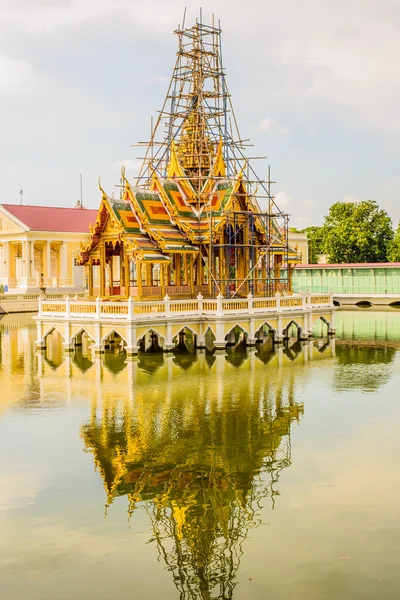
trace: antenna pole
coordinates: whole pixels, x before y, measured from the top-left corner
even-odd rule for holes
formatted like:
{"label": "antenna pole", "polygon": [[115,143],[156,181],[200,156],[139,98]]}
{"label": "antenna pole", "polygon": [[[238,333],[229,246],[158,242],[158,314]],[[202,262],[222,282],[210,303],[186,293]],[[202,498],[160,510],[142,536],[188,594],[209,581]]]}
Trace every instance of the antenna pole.
{"label": "antenna pole", "polygon": [[81,210],[83,207],[83,188],[82,173],[80,173],[80,198]]}

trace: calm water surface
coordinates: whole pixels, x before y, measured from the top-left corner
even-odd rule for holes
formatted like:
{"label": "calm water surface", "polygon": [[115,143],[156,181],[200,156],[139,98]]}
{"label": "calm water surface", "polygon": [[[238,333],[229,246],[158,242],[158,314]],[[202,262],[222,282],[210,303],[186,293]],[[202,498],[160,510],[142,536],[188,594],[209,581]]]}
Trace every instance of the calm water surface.
{"label": "calm water surface", "polygon": [[132,361],[117,350],[93,359],[85,347],[71,355],[62,355],[60,341],[55,337],[45,354],[34,351],[35,326],[31,316],[5,316],[0,322],[0,599],[5,600],[217,599],[330,600],[397,600],[400,596],[400,312],[367,312],[339,312],[337,340],[317,339],[311,344],[292,343],[275,352],[267,344],[253,351],[230,351],[226,354],[143,355]]}

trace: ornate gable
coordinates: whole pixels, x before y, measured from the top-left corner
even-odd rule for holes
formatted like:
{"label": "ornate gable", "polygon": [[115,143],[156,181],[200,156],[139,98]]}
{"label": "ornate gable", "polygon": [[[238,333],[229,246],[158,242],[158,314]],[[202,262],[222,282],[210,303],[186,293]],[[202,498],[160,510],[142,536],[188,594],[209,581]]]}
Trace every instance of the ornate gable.
{"label": "ornate gable", "polygon": [[13,220],[12,216],[8,217],[1,213],[0,214],[0,234],[24,233],[25,231],[29,230],[28,226],[25,230],[20,224]]}

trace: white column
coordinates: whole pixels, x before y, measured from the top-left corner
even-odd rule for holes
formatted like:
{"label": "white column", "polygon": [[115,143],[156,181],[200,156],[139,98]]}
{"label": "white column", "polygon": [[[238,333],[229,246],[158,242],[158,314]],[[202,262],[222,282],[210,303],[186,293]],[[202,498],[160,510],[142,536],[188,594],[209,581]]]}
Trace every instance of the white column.
{"label": "white column", "polygon": [[10,279],[10,242],[4,242],[3,245],[3,275],[4,283],[5,285],[9,285]]}
{"label": "white column", "polygon": [[[249,334],[247,340],[247,345],[250,346],[255,346],[256,341],[255,334],[255,323],[254,319],[250,319],[249,332]],[[249,296],[251,295],[250,293]]]}
{"label": "white column", "polygon": [[282,343],[283,341],[283,326],[282,317],[280,316],[278,316],[278,323],[277,330],[275,334],[275,343]]}
{"label": "white column", "polygon": [[48,286],[49,284],[51,285],[52,284],[51,275],[51,242],[47,240],[46,245],[46,267],[47,271],[46,274],[48,282]]}
{"label": "white column", "polygon": [[172,336],[172,322],[168,322],[167,324],[166,333],[165,348],[163,348],[167,351],[171,351],[175,348],[174,347]]}
{"label": "white column", "polygon": [[28,242],[29,247],[28,254],[29,258],[28,269],[28,276],[29,278],[33,278],[34,270],[34,244],[33,240]]}
{"label": "white column", "polygon": [[4,249],[3,254],[3,277],[9,279],[10,275],[10,244],[9,242],[5,242],[3,246]]}
{"label": "white column", "polygon": [[30,242],[27,240],[23,242],[23,254],[25,258],[24,267],[24,277],[25,277],[27,281],[30,275]]}
{"label": "white column", "polygon": [[62,242],[60,249],[60,273],[61,285],[62,285],[66,286],[67,284],[67,280],[66,282],[68,276],[67,269],[67,246],[66,242]]}
{"label": "white column", "polygon": [[[215,322],[216,328],[216,338],[214,341],[214,348],[224,350],[226,347],[226,342],[224,332],[224,322],[220,320],[219,320]],[[221,311],[222,309],[222,299],[221,301]]]}

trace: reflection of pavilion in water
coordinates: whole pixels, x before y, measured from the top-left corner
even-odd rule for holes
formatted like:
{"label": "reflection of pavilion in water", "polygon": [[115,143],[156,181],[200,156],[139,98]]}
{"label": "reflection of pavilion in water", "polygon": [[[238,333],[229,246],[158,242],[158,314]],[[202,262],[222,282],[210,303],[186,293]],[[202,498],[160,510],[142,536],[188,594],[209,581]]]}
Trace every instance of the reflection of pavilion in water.
{"label": "reflection of pavilion in water", "polygon": [[92,399],[92,416],[81,432],[87,450],[91,451],[104,482],[108,506],[119,496],[127,496],[127,508],[133,519],[136,506],[145,506],[150,518],[154,541],[170,570],[182,598],[232,598],[243,544],[250,528],[259,525],[262,498],[275,502],[281,471],[291,464],[290,428],[302,418],[303,406],[294,400],[294,384],[297,364],[334,355],[334,339],[328,352],[321,352],[316,343],[299,344],[297,340],[291,341],[282,348],[274,348],[267,342],[252,350],[238,344],[221,353],[193,352],[186,348],[178,348],[175,354],[155,353],[143,354],[131,361],[116,347],[93,359],[90,349],[83,346],[70,355],[61,354],[61,341],[55,336],[45,352],[34,352],[35,329],[33,323],[23,329],[0,327],[3,355],[7,357],[7,369],[19,364],[21,352],[26,353],[25,362],[39,387],[35,402],[69,402],[75,397]]}
{"label": "reflection of pavilion in water", "polygon": [[[58,403],[70,402],[71,397],[79,388],[85,397],[91,398],[99,384],[103,385],[109,380],[125,386],[124,392],[130,390],[131,397],[134,385],[141,385],[147,377],[154,376],[159,382],[173,366],[175,378],[186,372],[192,375],[211,373],[219,364],[218,369],[226,368],[255,369],[263,369],[264,365],[273,368],[288,363],[300,364],[306,362],[334,356],[335,341],[333,338],[328,348],[322,355],[320,345],[322,340],[316,340],[299,344],[296,339],[290,340],[283,346],[273,347],[268,339],[265,343],[258,343],[255,349],[249,349],[239,343],[234,346],[228,346],[226,354],[217,355],[213,352],[196,352],[192,346],[179,349],[179,344],[174,354],[167,354],[159,352],[139,354],[137,361],[130,361],[118,345],[110,345],[110,349],[101,356],[93,356],[88,340],[82,338],[82,346],[78,346],[75,351],[67,355],[62,351],[62,340],[55,331],[51,336],[46,350],[38,352],[35,347],[36,327],[31,315],[6,315],[0,319],[0,382],[2,386],[2,408],[18,399],[19,404],[36,406],[44,402],[54,403],[56,394]],[[23,396],[15,394],[17,387],[26,392]]]}
{"label": "reflection of pavilion in water", "polygon": [[280,372],[274,380],[256,377],[255,370],[249,370],[249,377],[220,378],[227,363],[225,355],[216,355],[215,360],[216,377],[198,377],[167,379],[165,387],[153,391],[136,389],[134,402],[120,402],[105,398],[101,404],[94,401],[90,421],[82,427],[81,433],[86,449],[93,453],[95,464],[103,479],[109,507],[116,497],[127,496],[127,508],[131,518],[138,504],[144,505],[151,521],[152,538],[170,570],[182,598],[232,598],[243,543],[250,528],[258,525],[262,499],[269,497],[274,504],[281,471],[291,463],[290,427],[295,422],[299,422],[304,406],[294,401],[294,376]]}
{"label": "reflection of pavilion in water", "polygon": [[[335,385],[352,386],[347,363],[359,385],[359,373],[353,368],[368,362],[375,375],[394,357],[395,351],[385,349],[374,351],[372,364],[370,351],[353,344],[345,348],[339,344],[338,356],[335,360],[335,339],[323,338],[304,343],[294,339],[277,349],[267,341],[250,350],[238,343],[221,353],[196,352],[187,348],[178,348],[175,354],[144,353],[131,360],[117,346],[100,356],[94,356],[85,345],[68,355],[61,353],[61,341],[55,336],[45,352],[35,352],[35,325],[31,319],[8,317],[0,320],[0,381],[5,399],[12,396],[6,382],[13,380],[13,395],[20,377],[29,392],[17,402],[28,404],[71,400],[75,397],[91,399],[92,407],[91,418],[80,429],[85,449],[93,454],[95,464],[104,482],[108,510],[115,498],[126,496],[127,510],[133,520],[137,506],[145,507],[150,519],[154,542],[172,574],[181,598],[232,598],[244,542],[250,529],[260,524],[260,509],[263,501],[274,503],[279,493],[279,477],[291,463],[291,427],[300,421],[304,406],[295,400],[294,385],[302,363],[323,360],[334,365]],[[377,386],[384,381],[374,375]]]}
{"label": "reflection of pavilion in water", "polygon": [[[75,397],[91,397],[93,411],[90,420],[81,430],[86,449],[93,453],[96,465],[103,479],[109,505],[119,496],[127,496],[127,508],[133,519],[136,506],[145,506],[150,518],[154,541],[170,570],[182,598],[232,598],[243,543],[250,529],[260,523],[259,508],[264,497],[275,503],[281,471],[291,464],[290,428],[302,418],[303,406],[294,399],[295,370],[279,367],[291,363],[295,366],[322,355],[315,344],[290,341],[282,348],[273,347],[268,340],[253,350],[238,343],[219,353],[197,352],[192,348],[178,347],[175,354],[144,353],[132,361],[116,346],[101,356],[94,356],[84,345],[69,356],[61,353],[61,341],[55,335],[45,352],[34,352],[35,327],[33,322],[20,328],[5,325],[0,329],[3,356],[7,358],[7,369],[27,369],[37,386],[36,402],[69,402]],[[333,356],[334,340],[331,340],[331,352],[324,356]]]}

